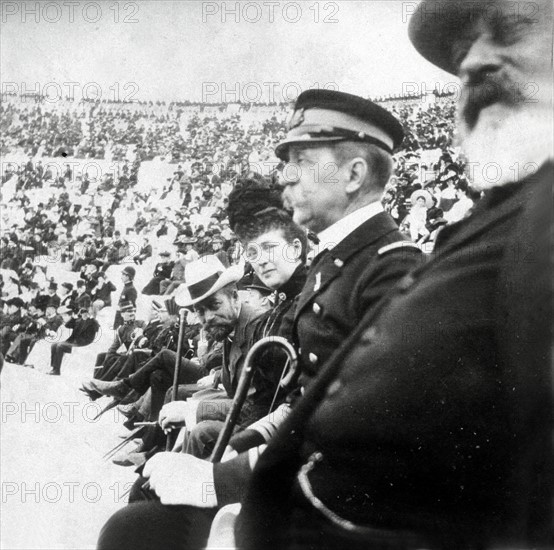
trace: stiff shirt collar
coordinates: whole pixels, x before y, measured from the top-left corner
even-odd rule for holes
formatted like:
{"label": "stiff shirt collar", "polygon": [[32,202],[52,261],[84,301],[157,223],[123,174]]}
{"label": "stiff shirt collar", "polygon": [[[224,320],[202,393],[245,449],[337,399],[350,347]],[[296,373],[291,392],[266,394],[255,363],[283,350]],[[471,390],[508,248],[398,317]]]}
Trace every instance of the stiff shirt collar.
{"label": "stiff shirt collar", "polygon": [[331,250],[351,233],[359,227],[365,222],[376,215],[384,211],[383,207],[380,201],[376,201],[354,211],[324,230],[318,234],[319,242],[318,248],[320,252],[324,250]]}

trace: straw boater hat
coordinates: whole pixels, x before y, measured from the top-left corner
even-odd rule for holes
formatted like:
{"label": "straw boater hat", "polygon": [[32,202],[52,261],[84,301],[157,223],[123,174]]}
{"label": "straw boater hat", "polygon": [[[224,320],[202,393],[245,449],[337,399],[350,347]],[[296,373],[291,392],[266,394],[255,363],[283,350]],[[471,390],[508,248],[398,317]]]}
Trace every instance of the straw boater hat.
{"label": "straw boater hat", "polygon": [[219,259],[213,255],[206,255],[196,261],[192,262],[185,267],[185,274],[186,284],[182,284],[177,290],[175,297],[176,303],[182,307],[189,307],[202,301],[228,285],[239,281],[243,274],[243,269],[238,266],[234,266],[226,269]]}
{"label": "straw boater hat", "polygon": [[433,205],[433,201],[431,196],[429,192],[420,189],[413,192],[410,198],[411,204],[415,205],[417,201],[421,197],[425,199],[425,204],[427,208],[431,208]]}

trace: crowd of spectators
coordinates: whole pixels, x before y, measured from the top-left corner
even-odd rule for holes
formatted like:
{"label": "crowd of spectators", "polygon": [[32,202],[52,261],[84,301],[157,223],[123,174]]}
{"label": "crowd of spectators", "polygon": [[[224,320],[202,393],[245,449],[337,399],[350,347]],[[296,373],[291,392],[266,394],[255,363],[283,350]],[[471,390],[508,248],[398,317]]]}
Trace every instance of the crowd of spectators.
{"label": "crowd of spectators", "polygon": [[[204,254],[216,254],[225,266],[241,262],[241,251],[226,216],[227,196],[239,178],[255,171],[276,182],[282,165],[273,155],[273,147],[286,133],[286,105],[243,106],[234,110],[228,105],[208,106],[191,103],[142,103],[62,101],[54,105],[38,98],[4,97],[0,105],[1,149],[5,159],[2,175],[1,295],[3,310],[0,321],[3,338],[2,352],[8,359],[23,364],[34,343],[59,326],[61,317],[52,308],[52,296],[63,299],[82,290],[92,299],[84,307],[73,299],[66,303],[74,317],[88,307],[95,318],[102,308],[97,301],[110,306],[115,266],[135,266],[151,280],[138,291],[149,297],[170,297],[185,279],[185,266]],[[464,164],[453,144],[455,105],[450,97],[437,97],[430,104],[417,97],[401,98],[381,98],[402,123],[407,137],[395,157],[395,174],[387,186],[382,202],[408,236],[422,245],[431,245],[439,227],[462,218],[476,199],[464,174]],[[148,164],[164,168],[166,177],[154,184],[141,169]],[[79,170],[83,162],[93,160],[103,163],[101,174]],[[26,345],[16,347],[24,337]]]}

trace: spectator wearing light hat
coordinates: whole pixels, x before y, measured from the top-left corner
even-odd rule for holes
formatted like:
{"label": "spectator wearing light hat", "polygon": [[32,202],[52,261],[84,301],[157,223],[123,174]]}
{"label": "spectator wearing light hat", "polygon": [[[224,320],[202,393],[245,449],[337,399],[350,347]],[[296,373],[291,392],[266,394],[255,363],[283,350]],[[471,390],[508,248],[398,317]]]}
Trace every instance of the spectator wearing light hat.
{"label": "spectator wearing light hat", "polygon": [[404,221],[408,227],[408,228],[412,241],[416,243],[423,237],[427,237],[429,235],[429,231],[426,226],[427,222],[427,210],[433,206],[432,196],[426,190],[417,190],[412,193],[410,199],[412,206],[410,212]]}
{"label": "spectator wearing light hat", "polygon": [[[223,355],[221,373],[221,380],[225,390],[220,394],[232,398],[236,390],[243,363],[251,343],[255,325],[254,320],[264,312],[240,303],[236,284],[242,276],[242,270],[235,267],[227,269],[213,256],[206,256],[186,267],[187,283],[180,286],[175,297],[176,304],[181,307],[193,308],[199,318],[203,328],[212,340],[223,343]],[[158,399],[152,401],[152,410],[155,415],[162,408],[165,392],[172,384],[175,361],[175,353],[165,349],[150,360],[134,374],[120,381],[113,382],[89,381],[87,389],[118,398],[123,398],[133,391],[136,398],[145,393],[151,385],[153,373],[159,389],[161,379],[165,379],[165,391],[157,391]],[[207,374],[205,368],[197,363],[181,358],[179,384],[192,384]],[[223,401],[219,399],[215,408],[221,419],[225,418],[227,407],[222,407]],[[205,404],[205,410],[211,409]]]}

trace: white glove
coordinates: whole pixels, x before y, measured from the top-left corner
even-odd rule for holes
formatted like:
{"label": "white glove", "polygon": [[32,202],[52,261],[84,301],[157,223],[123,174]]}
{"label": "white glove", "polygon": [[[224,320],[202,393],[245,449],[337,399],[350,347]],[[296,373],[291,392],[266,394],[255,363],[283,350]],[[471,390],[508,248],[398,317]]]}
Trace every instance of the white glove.
{"label": "white glove", "polygon": [[164,505],[187,505],[202,508],[210,508],[218,506],[214,483],[213,464],[187,454],[179,453],[162,452],[155,455],[146,463],[143,472],[144,477],[149,478],[150,486],[157,494]]}

